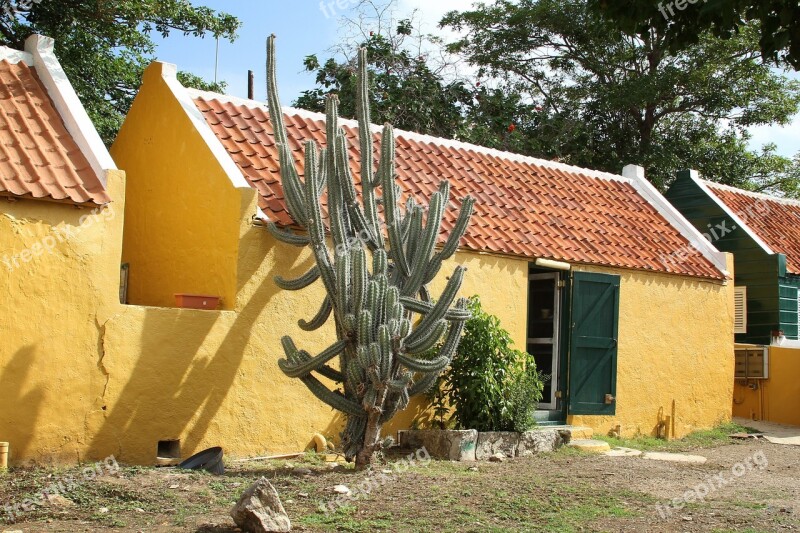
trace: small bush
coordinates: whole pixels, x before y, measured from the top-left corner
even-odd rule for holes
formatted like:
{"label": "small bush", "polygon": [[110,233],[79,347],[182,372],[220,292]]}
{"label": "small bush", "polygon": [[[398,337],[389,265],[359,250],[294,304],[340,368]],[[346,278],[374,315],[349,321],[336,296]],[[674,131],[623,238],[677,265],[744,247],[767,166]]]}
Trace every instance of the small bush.
{"label": "small bush", "polygon": [[498,318],[485,312],[481,306],[479,298],[475,296],[470,299],[469,308],[473,315],[465,324],[465,332],[453,361],[444,374],[442,392],[448,403],[454,408],[453,417],[458,428],[485,431],[526,431],[535,425],[534,413],[542,397],[543,383],[542,377],[536,370],[533,355],[513,349],[510,334],[502,328]]}

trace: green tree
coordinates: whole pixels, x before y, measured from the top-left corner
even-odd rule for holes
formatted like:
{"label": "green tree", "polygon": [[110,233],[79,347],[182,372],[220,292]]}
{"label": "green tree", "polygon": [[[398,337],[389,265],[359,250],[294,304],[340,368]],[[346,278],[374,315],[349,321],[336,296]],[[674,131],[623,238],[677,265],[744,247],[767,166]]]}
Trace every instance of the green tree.
{"label": "green tree", "polygon": [[[410,18],[398,22],[395,29],[383,28],[382,32],[373,31],[363,36],[363,41],[347,43],[346,48],[364,48],[368,51],[370,91],[373,116],[380,123],[388,122],[400,129],[451,138],[463,127],[462,109],[473,101],[471,89],[462,81],[446,82],[440,72],[429,64],[427,56],[418,48],[412,49],[407,45],[412,36],[413,27]],[[340,60],[332,57],[321,63],[316,55],[307,56],[303,65],[308,72],[315,72],[317,87],[301,93],[293,105],[313,111],[324,112],[326,95],[334,93],[339,95],[341,116],[353,118],[356,114],[357,90],[356,74],[357,70],[356,60],[339,53]]]}
{"label": "green tree", "polygon": [[666,187],[679,168],[694,167],[707,177],[738,186],[767,189],[774,186],[791,192],[785,177],[792,175],[793,161],[777,156],[772,145],[757,153],[747,149],[748,127],[765,124],[786,124],[798,110],[800,99],[799,85],[776,73],[759,60],[758,30],[749,24],[729,39],[719,39],[707,33],[700,35],[697,44],[677,52],[670,50],[668,37],[655,28],[638,37],[630,37],[578,0],[499,0],[491,5],[477,4],[472,11],[448,13],[441,25],[459,30],[465,36],[450,46],[450,51],[462,54],[479,69],[479,76],[493,79],[500,89],[542,109],[526,134],[538,140],[528,142],[525,152],[616,173],[629,162],[644,165],[649,179],[660,188]]}
{"label": "green tree", "polygon": [[800,70],[800,4],[795,0],[698,0],[590,0],[589,6],[616,22],[617,26],[631,35],[645,35],[653,28],[664,34],[673,51],[697,44],[702,33],[708,31],[721,38],[731,38],[750,23],[758,27],[760,51],[765,59],[776,63],[785,62]]}
{"label": "green tree", "polygon": [[[43,34],[55,39],[55,52],[104,141],[109,144],[113,141],[139,87],[143,70],[150,61],[155,48],[151,36],[155,32],[165,37],[174,32],[184,35],[211,36],[233,40],[240,23],[235,17],[206,8],[194,6],[183,0],[0,0],[0,43],[13,48],[22,49],[26,38],[33,33]],[[219,90],[225,86],[203,82],[200,78],[183,73],[183,81],[202,88]]]}

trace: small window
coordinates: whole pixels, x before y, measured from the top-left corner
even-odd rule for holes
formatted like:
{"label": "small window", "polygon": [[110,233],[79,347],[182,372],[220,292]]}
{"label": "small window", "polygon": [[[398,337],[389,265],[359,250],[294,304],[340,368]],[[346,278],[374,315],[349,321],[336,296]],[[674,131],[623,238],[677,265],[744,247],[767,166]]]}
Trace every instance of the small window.
{"label": "small window", "polygon": [[799,341],[800,339],[800,288],[798,288],[798,300],[797,298],[798,306],[798,310],[797,308],[798,314],[798,333],[797,337]]}
{"label": "small window", "polygon": [[740,286],[738,287],[734,287],[734,309],[735,313],[734,324],[734,333],[747,333],[747,295],[746,286]]}

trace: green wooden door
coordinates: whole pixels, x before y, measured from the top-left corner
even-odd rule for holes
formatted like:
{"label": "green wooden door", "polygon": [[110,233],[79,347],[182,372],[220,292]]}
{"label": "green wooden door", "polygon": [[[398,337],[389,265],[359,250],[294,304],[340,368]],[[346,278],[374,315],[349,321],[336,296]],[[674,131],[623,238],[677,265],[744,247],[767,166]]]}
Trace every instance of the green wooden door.
{"label": "green wooden door", "polygon": [[617,347],[620,276],[593,273],[573,272],[572,284],[569,371],[569,414],[598,415],[615,415],[616,397]]}

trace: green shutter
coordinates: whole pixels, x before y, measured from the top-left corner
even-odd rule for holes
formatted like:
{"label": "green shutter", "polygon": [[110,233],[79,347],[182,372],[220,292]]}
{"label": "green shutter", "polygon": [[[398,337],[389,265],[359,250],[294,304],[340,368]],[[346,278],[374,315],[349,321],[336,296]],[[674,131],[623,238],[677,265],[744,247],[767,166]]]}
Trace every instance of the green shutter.
{"label": "green shutter", "polygon": [[[569,389],[569,414],[580,415],[615,415],[616,399],[617,347],[620,276],[592,273],[574,272],[572,283],[572,312],[570,330]],[[608,404],[606,395],[609,395],[615,399]]]}

